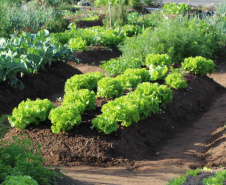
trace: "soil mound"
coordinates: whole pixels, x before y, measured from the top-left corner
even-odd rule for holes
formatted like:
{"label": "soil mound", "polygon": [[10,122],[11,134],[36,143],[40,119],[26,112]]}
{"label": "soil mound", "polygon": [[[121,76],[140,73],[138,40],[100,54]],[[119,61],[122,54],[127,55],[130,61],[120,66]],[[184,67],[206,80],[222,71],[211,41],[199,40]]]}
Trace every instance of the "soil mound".
{"label": "soil mound", "polygon": [[[50,129],[51,125],[49,121],[44,122],[37,126],[29,127],[25,132],[33,141],[42,144],[43,155],[47,160],[46,165],[66,165],[71,166],[85,164],[102,166],[123,165],[132,165],[135,160],[153,159],[156,155],[157,149],[168,139],[173,137],[174,133],[182,131],[190,124],[199,117],[201,113],[206,111],[214,100],[222,94],[226,90],[221,86],[208,77],[189,74],[186,77],[188,84],[188,88],[180,90],[173,90],[173,102],[167,105],[166,110],[157,115],[153,115],[150,117],[135,124],[128,128],[120,127],[117,132],[107,136],[99,133],[95,130],[90,129],[92,119],[102,112],[100,106],[94,111],[85,112],[82,117],[82,122],[79,128],[75,128],[69,132],[58,134],[53,134]],[[7,111],[13,108],[11,101],[18,102],[26,97],[37,97],[42,98],[42,94],[47,90],[46,95],[53,93],[57,93],[56,89],[53,84],[49,85],[47,79],[52,79],[51,81],[55,82],[55,86],[63,86],[65,80],[78,71],[65,64],[56,64],[43,74],[38,74],[39,80],[43,79],[43,83],[39,81],[37,88],[35,84],[38,82],[33,81],[31,86],[27,86],[25,90],[26,94],[21,93],[13,94],[11,88],[9,92],[14,95],[14,99],[7,93],[1,93],[1,97],[5,104],[8,104]],[[11,128],[9,133],[4,136],[9,140],[11,136],[24,133],[16,128]],[[1,105],[1,110],[5,111],[5,107]],[[102,105],[98,101],[97,105]],[[14,102],[14,107],[17,106]]]}

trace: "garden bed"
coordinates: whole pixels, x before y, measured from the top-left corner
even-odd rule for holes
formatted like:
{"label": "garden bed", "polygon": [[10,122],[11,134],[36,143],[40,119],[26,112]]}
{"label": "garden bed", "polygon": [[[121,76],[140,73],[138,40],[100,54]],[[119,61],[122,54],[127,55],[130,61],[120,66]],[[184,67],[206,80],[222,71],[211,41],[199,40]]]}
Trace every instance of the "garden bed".
{"label": "garden bed", "polygon": [[[210,78],[206,76],[187,74],[186,78],[188,85],[187,89],[177,90],[173,90],[173,102],[167,105],[166,110],[157,115],[152,116],[135,124],[128,128],[120,127],[117,132],[107,136],[95,130],[90,129],[92,119],[101,113],[101,105],[109,100],[105,99],[97,99],[98,108],[94,111],[85,112],[82,116],[82,122],[79,128],[75,128],[69,132],[65,132],[60,134],[53,134],[50,129],[51,125],[50,121],[43,122],[38,126],[34,126],[28,127],[25,131],[32,140],[42,145],[43,156],[47,159],[46,165],[65,165],[70,166],[87,164],[86,165],[108,166],[121,165],[133,165],[135,160],[142,160],[146,159],[151,160],[156,156],[156,152],[168,139],[173,137],[175,133],[181,132],[194,121],[204,112],[208,110],[209,106],[226,90]],[[60,100],[56,98],[63,97],[64,82],[69,78],[75,74],[83,73],[76,68],[78,66],[72,63],[68,64],[58,63],[36,75],[30,76],[23,79],[26,88],[22,91],[11,88],[7,83],[1,83],[2,88],[0,93],[1,101],[0,107],[1,113],[8,113],[22,101],[28,97],[33,99],[38,98],[48,98],[57,105],[60,105]],[[94,60],[95,53],[99,54],[102,49],[97,49],[79,54],[84,57],[83,61],[92,61],[93,65],[89,66],[91,71],[95,64],[99,65],[98,57]],[[10,128],[10,132],[5,135],[6,139],[14,135],[22,134],[24,132],[15,128]],[[112,50],[104,57],[108,58],[117,54],[118,51]],[[101,61],[105,58],[101,55]]]}

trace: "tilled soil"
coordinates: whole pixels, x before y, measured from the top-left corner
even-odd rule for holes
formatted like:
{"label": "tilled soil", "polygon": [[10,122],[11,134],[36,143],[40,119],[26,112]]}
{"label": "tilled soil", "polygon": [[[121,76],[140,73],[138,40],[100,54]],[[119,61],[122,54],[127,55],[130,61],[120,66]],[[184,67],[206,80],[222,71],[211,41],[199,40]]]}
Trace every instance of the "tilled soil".
{"label": "tilled soil", "polygon": [[[192,123],[198,119],[202,114],[208,110],[213,102],[225,92],[225,88],[220,85],[207,76],[202,76],[189,74],[185,76],[189,86],[185,89],[179,90],[173,90],[173,102],[167,105],[166,109],[159,114],[150,117],[135,124],[128,128],[119,127],[118,131],[108,136],[102,134],[95,130],[90,129],[92,119],[102,112],[100,112],[101,107],[99,105],[95,111],[85,112],[82,117],[82,122],[79,128],[74,128],[72,131],[59,134],[53,134],[50,129],[51,125],[49,121],[44,122],[37,126],[32,126],[25,130],[25,131],[32,140],[42,145],[43,156],[47,159],[46,165],[65,166],[90,165],[103,167],[118,166],[126,166],[130,177],[136,176],[137,173],[146,171],[148,165],[148,161],[158,160],[170,156],[163,153],[159,159],[159,150],[161,155],[163,146],[167,146],[168,139],[173,139],[176,134],[186,132],[186,129],[192,127]],[[10,113],[20,102],[28,97],[32,99],[39,98],[50,98],[55,104],[60,105],[56,99],[63,96],[63,91],[65,80],[76,74],[81,74],[83,71],[88,72],[95,71],[98,67],[94,65],[102,60],[107,60],[120,54],[120,52],[113,50],[106,55],[106,59],[101,54],[101,60],[94,59],[95,51],[88,54],[92,60],[86,59],[88,64],[67,64],[57,63],[36,75],[26,77],[22,79],[26,87],[23,91],[16,90],[12,88],[6,83],[1,83],[0,96],[0,108],[1,114]],[[198,160],[202,162],[194,166],[193,164],[187,167],[193,168],[200,167],[204,162],[213,164],[214,155],[206,158],[201,154]],[[15,128],[10,128],[10,132],[5,135],[5,139],[10,139],[11,136],[23,133],[22,131]],[[179,171],[171,166],[173,161],[179,166],[184,162],[173,159],[163,171]],[[101,105],[109,100],[98,99],[96,104]],[[183,140],[181,145],[186,145],[187,141]],[[103,53],[101,48],[95,52]],[[83,65],[83,70],[78,70],[81,65]],[[219,148],[220,155],[222,155],[222,148]],[[87,65],[90,69],[86,70],[84,65]],[[86,53],[81,53],[81,56],[87,56]],[[174,148],[168,148],[164,151],[172,150]],[[142,161],[138,166],[136,161]],[[220,141],[215,143],[217,147]],[[139,184],[135,180],[133,184]],[[192,153],[189,157],[193,158]],[[152,184],[160,184],[157,182]],[[157,166],[158,162],[154,164]]]}

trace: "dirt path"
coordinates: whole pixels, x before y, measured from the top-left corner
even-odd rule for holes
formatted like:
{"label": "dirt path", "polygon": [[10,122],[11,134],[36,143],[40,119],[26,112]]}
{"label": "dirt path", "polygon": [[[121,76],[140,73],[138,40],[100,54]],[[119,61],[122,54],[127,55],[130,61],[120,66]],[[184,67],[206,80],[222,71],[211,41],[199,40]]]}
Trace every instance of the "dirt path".
{"label": "dirt path", "polygon": [[[158,157],[154,158],[153,161],[139,161],[135,163],[134,167],[129,168],[123,167],[112,167],[106,168],[85,166],[73,167],[63,167],[61,171],[71,177],[80,181],[80,184],[103,184],[120,185],[125,184],[138,185],[165,185],[169,179],[173,179],[175,177],[179,177],[179,174],[184,174],[187,169],[194,169],[198,167],[202,167],[205,163],[204,158],[209,149],[209,157],[214,158],[214,157],[219,159],[218,164],[225,165],[224,152],[226,156],[226,142],[222,142],[219,147],[220,153],[219,155],[217,151],[211,152],[211,148],[212,146],[216,147],[216,143],[218,143],[219,138],[225,140],[225,133],[223,136],[224,125],[226,122],[226,94],[225,94],[217,100],[212,106],[209,111],[203,114],[203,116],[183,133],[179,133],[172,139],[157,153]],[[223,64],[221,70],[210,77],[223,86],[226,87],[226,64]]]}

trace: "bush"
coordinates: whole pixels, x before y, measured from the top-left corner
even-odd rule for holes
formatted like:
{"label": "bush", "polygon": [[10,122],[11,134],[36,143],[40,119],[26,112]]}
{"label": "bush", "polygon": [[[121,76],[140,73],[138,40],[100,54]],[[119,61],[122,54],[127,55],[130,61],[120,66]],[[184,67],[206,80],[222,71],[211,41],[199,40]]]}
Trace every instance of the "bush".
{"label": "bush", "polygon": [[118,79],[110,77],[106,77],[104,78],[99,81],[98,82],[97,93],[97,97],[113,98],[118,97],[122,95],[124,91],[124,89],[121,83]]}
{"label": "bush", "polygon": [[165,84],[169,85],[170,86],[175,89],[177,89],[186,88],[188,85],[186,81],[186,80],[183,79],[183,75],[179,73],[175,72],[171,73],[168,75],[167,76],[165,79]]}
{"label": "bush", "polygon": [[46,120],[48,116],[51,109],[55,108],[55,106],[47,99],[42,100],[38,99],[34,101],[27,99],[26,101],[22,101],[18,106],[18,108],[14,108],[12,114],[12,116],[8,118],[10,123],[12,127],[15,127],[21,129],[25,129],[25,127],[31,124],[33,124],[37,125],[41,122]]}
{"label": "bush", "polygon": [[81,116],[78,110],[74,105],[75,104],[66,104],[51,110],[49,115],[49,119],[50,119],[52,124],[51,129],[53,133],[60,133],[60,131],[68,131],[72,129],[75,125],[78,126],[81,122]]}
{"label": "bush", "polygon": [[[192,21],[186,17],[181,19],[175,18],[172,20],[166,20],[162,22],[154,29],[146,29],[143,33],[135,37],[128,38],[124,41],[124,45],[120,46],[120,49],[124,58],[139,58],[143,61],[148,54],[167,54],[171,58],[173,62],[181,62],[185,58],[190,57],[201,56],[210,58],[215,56],[219,48],[222,48],[222,44],[216,44],[223,42],[218,39],[224,37],[220,31],[221,27],[212,27],[208,30],[203,28],[203,29],[198,28],[199,23],[197,22],[195,27],[190,27],[189,24]],[[214,36],[217,35],[217,37]]]}
{"label": "bush", "polygon": [[199,56],[197,57],[192,57],[186,58],[182,64],[182,68],[191,72],[192,73],[196,74],[205,75],[208,73],[211,74],[215,72],[215,65],[213,61],[211,60],[207,60],[206,58]]}

